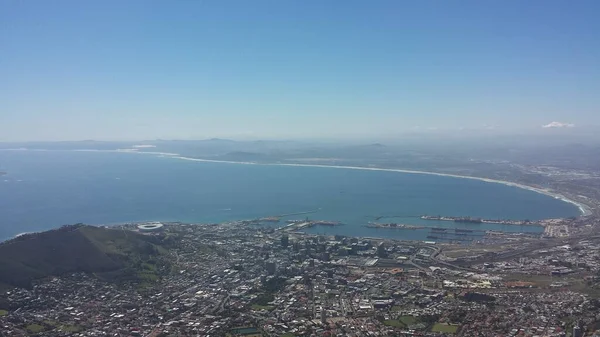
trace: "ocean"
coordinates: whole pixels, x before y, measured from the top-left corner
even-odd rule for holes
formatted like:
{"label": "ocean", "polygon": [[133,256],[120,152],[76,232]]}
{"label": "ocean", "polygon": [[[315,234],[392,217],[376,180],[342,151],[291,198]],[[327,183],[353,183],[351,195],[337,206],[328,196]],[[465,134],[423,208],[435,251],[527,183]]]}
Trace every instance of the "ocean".
{"label": "ocean", "polygon": [[337,227],[314,227],[306,231],[314,233],[394,238],[412,240],[425,240],[428,232],[424,230],[375,229],[363,226],[381,216],[388,216],[378,221],[420,225],[500,230],[518,232],[540,232],[542,228],[530,226],[507,226],[491,224],[462,224],[420,220],[420,214],[512,219],[538,219],[576,216],[581,213],[576,206],[546,195],[512,186],[461,178],[393,172],[346,169],[341,168],[256,165],[188,161],[168,156],[130,153],[66,151],[0,151],[0,170],[9,173],[0,177],[0,240],[8,239],[20,233],[47,230],[66,224],[81,223],[98,225],[148,221],[176,221],[196,223],[213,223],[311,211],[316,213],[283,218],[288,219],[304,218],[340,221],[346,225]]}

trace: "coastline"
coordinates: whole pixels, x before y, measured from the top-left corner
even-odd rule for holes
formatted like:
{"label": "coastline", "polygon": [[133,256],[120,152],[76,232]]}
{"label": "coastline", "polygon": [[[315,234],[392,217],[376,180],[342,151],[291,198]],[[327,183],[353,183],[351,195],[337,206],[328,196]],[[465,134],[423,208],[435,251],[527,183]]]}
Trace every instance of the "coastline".
{"label": "coastline", "polygon": [[555,198],[567,203],[569,203],[577,207],[581,213],[580,216],[586,216],[592,214],[587,205],[568,198],[561,194],[550,190],[535,187],[513,182],[487,178],[426,171],[401,169],[354,166],[332,165],[289,163],[259,163],[253,162],[204,159],[181,156],[180,154],[154,151],[138,151],[138,149],[122,149],[110,150],[88,149],[66,150],[57,150],[35,149],[17,148],[19,149],[3,149],[10,151],[66,151],[89,152],[135,153],[140,154],[152,155],[190,161],[216,163],[271,166],[313,167],[320,168],[350,169],[357,170],[382,171],[403,173],[429,175],[457,178],[476,180],[491,183],[495,183],[527,190]]}
{"label": "coastline", "polygon": [[457,178],[475,180],[515,187],[531,191],[558,199],[564,202],[569,203],[577,207],[581,213],[581,216],[586,216],[591,214],[591,212],[587,206],[574,200],[570,199],[559,193],[548,190],[513,182],[487,178],[459,175],[435,172],[414,170],[369,167],[353,166],[328,165],[310,164],[262,163],[247,162],[227,161],[205,159],[193,158],[181,156],[173,156],[173,158],[190,161],[207,162],[236,164],[253,165],[276,166],[285,166],[308,167],[326,168],[349,169],[360,170],[381,171],[429,175]]}

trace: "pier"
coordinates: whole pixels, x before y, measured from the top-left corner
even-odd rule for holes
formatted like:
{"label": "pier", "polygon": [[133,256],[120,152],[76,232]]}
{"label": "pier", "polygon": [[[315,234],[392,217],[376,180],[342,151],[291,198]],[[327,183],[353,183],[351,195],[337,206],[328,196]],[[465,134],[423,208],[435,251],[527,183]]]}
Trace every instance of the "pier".
{"label": "pier", "polygon": [[402,229],[407,229],[412,230],[429,228],[426,226],[418,226],[405,224],[389,223],[380,224],[378,223],[370,223],[367,225],[365,225],[365,227],[374,228],[381,228]]}
{"label": "pier", "polygon": [[424,229],[429,231],[426,238],[430,240],[463,243],[481,240],[487,237],[500,236],[513,233],[494,230],[464,228],[441,227],[425,226],[420,226],[404,224],[390,223],[379,224],[377,223],[370,223],[364,227],[375,228],[382,228],[402,230],[420,230]]}
{"label": "pier", "polygon": [[291,222],[287,225],[276,229],[278,231],[296,231],[316,226],[339,226],[344,224],[338,222],[322,220],[311,221],[309,220],[296,220]]}
{"label": "pier", "polygon": [[275,229],[278,231],[295,231],[300,230],[306,228],[312,227],[315,225],[310,222],[295,222],[282,227]]}
{"label": "pier", "polygon": [[388,223],[381,224],[375,223],[370,223],[364,227],[375,228],[384,228],[405,230],[428,229],[433,232],[443,233],[447,233],[451,232],[462,233],[458,235],[473,235],[479,233],[485,233],[489,230],[477,229],[454,228],[448,227],[438,227],[415,225],[404,224]]}
{"label": "pier", "polygon": [[[291,213],[284,214],[272,216],[264,217],[253,220],[255,222],[270,222],[275,223],[280,222],[282,218],[292,216],[310,214],[318,212],[320,210],[313,210],[309,211],[306,211]],[[291,220],[295,222],[297,220]]]}
{"label": "pier", "polygon": [[275,216],[273,217],[281,218],[291,216],[301,215],[317,213],[320,209],[315,210],[307,211],[291,213],[283,214]]}
{"label": "pier", "polygon": [[495,219],[487,219],[468,217],[441,216],[436,216],[424,215],[420,217],[422,220],[441,221],[450,221],[458,223],[483,224],[481,223],[490,224],[514,225],[523,226],[540,226],[543,224],[539,221],[521,220]]}

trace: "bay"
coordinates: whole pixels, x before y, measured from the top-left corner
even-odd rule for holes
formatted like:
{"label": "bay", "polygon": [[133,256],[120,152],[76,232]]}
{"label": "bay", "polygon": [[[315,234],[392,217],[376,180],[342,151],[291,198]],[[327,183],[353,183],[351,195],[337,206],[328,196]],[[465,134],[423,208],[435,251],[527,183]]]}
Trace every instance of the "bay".
{"label": "bay", "polygon": [[0,170],[9,173],[0,177],[0,239],[4,240],[20,233],[45,230],[79,222],[90,224],[111,224],[142,221],[176,221],[198,223],[214,223],[317,210],[318,212],[284,219],[304,218],[340,221],[346,225],[337,227],[315,227],[307,230],[314,233],[395,238],[413,240],[426,240],[427,230],[401,230],[368,228],[363,226],[378,216],[395,216],[378,221],[434,226],[459,227],[524,232],[539,232],[542,228],[529,226],[507,226],[488,224],[460,224],[422,220],[417,217],[424,214],[435,215],[514,219],[539,219],[575,216],[580,214],[576,206],[549,196],[512,186],[461,178],[393,172],[320,167],[304,167],[265,165],[249,165],[188,161],[166,156],[130,153],[62,151],[0,151]]}

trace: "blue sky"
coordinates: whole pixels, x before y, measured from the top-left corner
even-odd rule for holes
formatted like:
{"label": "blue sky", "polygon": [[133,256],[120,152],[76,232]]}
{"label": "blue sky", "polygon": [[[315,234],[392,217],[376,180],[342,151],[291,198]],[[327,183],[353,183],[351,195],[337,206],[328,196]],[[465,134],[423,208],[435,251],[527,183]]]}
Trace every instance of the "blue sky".
{"label": "blue sky", "polygon": [[180,1],[29,1],[5,0],[0,3],[0,141],[27,140],[133,139],[199,139],[211,137],[249,138],[342,138],[388,136],[419,132],[493,128],[495,133],[521,130],[550,131],[541,125],[559,126],[571,130],[600,124],[600,1],[398,1],[248,0]]}

